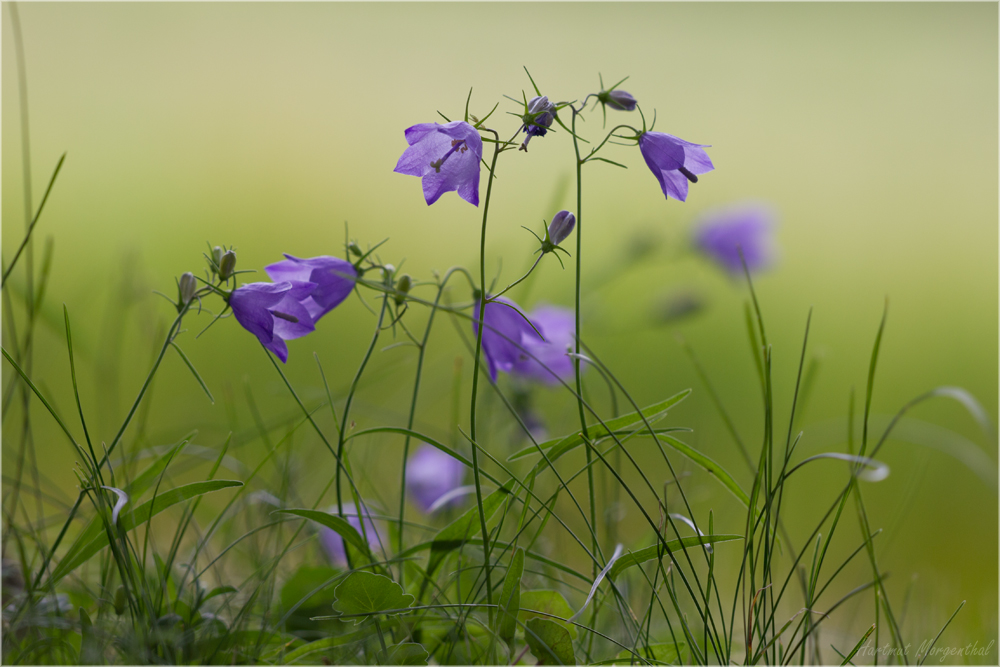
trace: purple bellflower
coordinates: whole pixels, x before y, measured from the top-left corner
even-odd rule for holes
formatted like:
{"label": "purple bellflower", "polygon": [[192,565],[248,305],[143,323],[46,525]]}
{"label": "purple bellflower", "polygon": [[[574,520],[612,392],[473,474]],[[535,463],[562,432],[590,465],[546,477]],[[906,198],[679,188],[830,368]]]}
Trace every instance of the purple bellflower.
{"label": "purple bellflower", "polygon": [[636,99],[629,93],[623,90],[616,89],[609,91],[602,91],[597,97],[604,105],[615,110],[626,111],[632,111],[636,109],[637,103]]}
{"label": "purple bellflower", "polygon": [[[541,341],[538,335],[527,321],[520,308],[512,301],[504,297],[498,297],[495,301],[489,302],[486,309],[485,324],[482,337],[482,348],[487,360],[489,373],[492,380],[496,381],[498,371],[510,372],[518,361],[527,358],[522,349],[526,341]],[[478,335],[478,328],[480,320],[480,303],[478,299],[474,311],[473,331]]]}
{"label": "purple bellflower", "polygon": [[322,256],[306,259],[300,259],[285,253],[286,260],[269,265],[264,269],[274,282],[295,281],[310,282],[317,285],[302,302],[314,322],[344,301],[354,288],[357,271],[350,262],[336,257]]}
{"label": "purple bellflower", "polygon": [[697,249],[716,262],[731,275],[737,276],[744,271],[740,255],[741,250],[748,270],[752,272],[768,267],[774,259],[773,226],[775,215],[772,209],[762,204],[747,203],[730,207],[711,210],[702,215],[694,234],[693,243]]}
{"label": "purple bellflower", "polygon": [[573,310],[555,306],[539,306],[530,315],[531,321],[545,340],[540,339],[532,333],[532,337],[524,337],[522,345],[531,356],[523,355],[513,366],[512,373],[525,378],[552,385],[559,384],[560,380],[566,381],[574,376],[573,358],[568,355],[575,345],[575,315]]}
{"label": "purple bellflower", "polygon": [[554,121],[556,109],[555,105],[548,100],[547,96],[533,97],[528,103],[527,110],[522,118],[523,122],[522,129],[527,135],[520,149],[526,151],[528,143],[533,136],[544,136]]}
{"label": "purple bellflower", "polygon": [[707,154],[703,149],[708,146],[688,142],[668,134],[657,132],[643,132],[639,138],[639,147],[647,165],[659,181],[664,194],[667,198],[672,197],[682,202],[686,200],[689,182],[694,183],[698,181],[697,175],[712,171],[714,167]]}
{"label": "purple bellflower", "polygon": [[479,202],[479,180],[482,155],[482,141],[480,135],[472,125],[463,121],[453,121],[446,124],[426,123],[415,125],[404,131],[409,146],[398,161],[394,172],[421,177],[425,199],[428,205],[434,204],[445,192],[456,191],[461,198],[477,207]]}
{"label": "purple bellflower", "polygon": [[247,330],[256,336],[264,347],[274,353],[284,364],[287,360],[288,352],[285,341],[305,336],[314,330],[314,320],[303,303],[317,286],[316,282],[284,281],[277,283],[249,283],[234,290],[229,297],[228,301],[238,322]]}
{"label": "purple bellflower", "polygon": [[[344,503],[344,518],[364,539],[366,535],[369,546],[374,553],[381,550],[382,541],[381,532],[372,519],[366,507],[363,513],[365,517],[365,524],[363,532],[360,519],[353,503]],[[331,563],[341,567],[348,565],[342,537],[336,532],[324,526],[318,526],[318,535],[321,546]],[[337,506],[327,509],[328,513],[338,515]]]}
{"label": "purple bellflower", "polygon": [[[447,493],[460,487],[465,473],[465,466],[456,459],[432,446],[424,444],[412,455],[407,463],[406,487],[412,498],[422,511],[427,513],[437,500]],[[446,503],[452,505],[460,501],[460,496],[456,496]]]}
{"label": "purple bellflower", "polygon": [[562,210],[553,217],[548,227],[548,241],[554,245],[560,245],[572,232],[576,223],[576,219],[573,213],[565,210]]}

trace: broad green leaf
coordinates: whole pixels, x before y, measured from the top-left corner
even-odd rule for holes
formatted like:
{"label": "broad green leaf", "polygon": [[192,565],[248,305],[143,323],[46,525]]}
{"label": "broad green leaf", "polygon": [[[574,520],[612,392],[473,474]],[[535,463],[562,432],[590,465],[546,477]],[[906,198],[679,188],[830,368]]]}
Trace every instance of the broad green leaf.
{"label": "broad green leaf", "polygon": [[230,593],[234,593],[238,591],[235,587],[227,585],[218,587],[211,590],[202,600],[202,603],[216,596]]}
{"label": "broad green leaf", "polygon": [[82,606],[79,610],[80,617],[82,638],[79,658],[82,665],[97,665],[104,663],[100,642],[94,631],[92,622],[88,614]]}
{"label": "broad green leaf", "polygon": [[419,643],[407,642],[388,647],[388,656],[382,664],[391,665],[425,665],[428,663],[429,655],[425,648]]}
{"label": "broad green leaf", "polygon": [[520,603],[520,586],[524,563],[524,548],[518,547],[508,567],[499,601],[498,628],[498,635],[504,641],[510,644],[514,637],[517,625],[517,619]]}
{"label": "broad green leaf", "polygon": [[335,599],[333,583],[341,572],[335,568],[327,565],[313,566],[304,565],[297,568],[291,576],[286,580],[281,589],[280,596],[281,605],[286,612],[296,605],[302,610],[313,610],[318,607],[328,609]]}
{"label": "broad green leaf", "polygon": [[[642,422],[644,417],[651,424],[665,417],[669,409],[684,399],[692,392],[689,388],[661,402],[645,408],[639,412],[635,412],[605,421],[606,427],[599,424],[588,426],[588,432],[592,440],[608,436],[609,432],[616,432]],[[539,445],[540,449],[551,449],[547,456],[553,460],[584,442],[579,432],[560,439],[551,440]],[[522,449],[506,459],[511,461],[538,453],[538,447],[533,446]],[[559,450],[554,449],[559,446]]]}
{"label": "broad green leaf", "polygon": [[335,593],[336,599],[333,605],[334,610],[354,618],[342,620],[352,620],[357,624],[367,620],[372,614],[401,613],[413,603],[415,596],[404,593],[401,586],[386,576],[363,571],[355,571],[336,587]]}
{"label": "broad green leaf", "polygon": [[525,637],[532,653],[538,661],[538,665],[573,665],[577,664],[570,635],[566,628],[553,621],[539,617],[528,620],[525,630]]}
{"label": "broad green leaf", "polygon": [[[157,514],[174,505],[200,495],[226,488],[242,486],[243,482],[232,480],[213,480],[211,481],[197,482],[169,490],[140,505],[128,515],[119,518],[119,525],[122,530],[128,531],[144,523]],[[74,554],[67,554],[55,569],[52,576],[52,581],[57,581],[70,572],[74,570],[92,557],[108,544],[107,532],[103,532]]]}
{"label": "broad green leaf", "polygon": [[[660,557],[666,557],[667,553],[659,543],[624,555],[615,562],[607,576],[613,579],[625,569]],[[670,540],[665,543],[671,552],[690,547],[744,539],[742,535],[732,534],[722,534],[720,535],[688,536],[678,540]]]}
{"label": "broad green leaf", "polygon": [[[670,643],[651,644],[647,647],[637,647],[635,651],[645,661],[652,664],[681,664],[686,645],[683,641],[676,644]],[[626,650],[620,652],[616,658],[611,664],[645,664],[640,660],[630,651]]]}
{"label": "broad green leaf", "polygon": [[552,590],[535,590],[521,592],[520,601],[520,608],[518,616],[522,623],[532,618],[539,617],[538,611],[550,616],[543,616],[553,622],[558,623],[567,629],[572,638],[576,638],[578,634],[576,627],[568,622],[550,618],[551,615],[563,619],[569,619],[573,614],[572,609],[560,592]]}
{"label": "broad green leaf", "polygon": [[314,521],[336,532],[348,543],[360,551],[363,555],[371,560],[371,556],[368,545],[355,528],[344,519],[336,515],[316,510],[306,509],[285,509],[271,513],[285,513],[294,515]]}
{"label": "broad green leaf", "polygon": [[[478,504],[467,510],[463,515],[441,530],[434,538],[431,543],[431,552],[427,568],[427,575],[430,576],[437,568],[448,553],[457,548],[479,533],[481,529],[480,512]],[[482,503],[484,518],[488,521],[510,494],[515,480],[512,479],[495,491],[484,498]]]}

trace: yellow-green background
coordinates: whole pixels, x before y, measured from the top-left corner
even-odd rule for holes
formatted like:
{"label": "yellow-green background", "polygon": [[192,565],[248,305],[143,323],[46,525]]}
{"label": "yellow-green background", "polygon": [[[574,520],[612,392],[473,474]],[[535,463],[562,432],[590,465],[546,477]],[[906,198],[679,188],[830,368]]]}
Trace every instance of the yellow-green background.
{"label": "yellow-green background", "polygon": [[[200,268],[206,241],[237,246],[240,268],[260,269],[286,252],[302,256],[343,253],[344,222],[363,245],[389,238],[380,255],[422,280],[457,263],[477,269],[480,212],[450,193],[427,208],[417,179],[393,173],[408,125],[461,116],[470,86],[474,115],[501,104],[490,122],[504,136],[515,131],[517,106],[501,96],[530,91],[524,64],[550,99],[576,99],[622,76],[659,129],[707,145],[716,169],[693,186],[687,203],[666,201],[635,148],[611,147],[607,156],[630,167],[586,166],[583,219],[586,306],[584,336],[644,405],[691,386],[696,390],[672,422],[696,428],[690,440],[749,483],[744,467],[674,336],[679,331],[694,345],[754,452],[760,444],[760,400],[743,323],[744,286],[702,261],[677,252],[699,211],[744,199],[769,201],[779,212],[777,265],[756,281],[775,355],[776,398],[783,437],[807,309],[814,306],[811,348],[825,359],[804,420],[801,454],[841,450],[850,388],[863,392],[870,350],[887,295],[890,307],[872,410],[883,417],[934,385],[961,385],[978,397],[995,423],[997,415],[997,7],[994,3],[788,4],[416,4],[88,4],[30,3],[19,6],[26,54],[35,204],[61,152],[69,154],[36,236],[56,239],[45,326],[35,346],[35,374],[66,416],[72,413],[59,304],[68,305],[82,362],[83,401],[100,439],[110,440],[148,366],[158,327],[172,312],[151,290],[172,294],[175,275]],[[893,475],[866,490],[873,526],[895,526],[880,558],[897,604],[916,575],[909,622],[918,642],[930,637],[962,599],[970,601],[941,644],[987,643],[997,636],[997,542],[996,447],[956,403],[919,407],[913,417],[949,429],[987,453],[993,486],[946,454],[894,439],[882,451]],[[216,447],[229,429],[250,429],[244,386],[251,386],[267,419],[289,420],[295,409],[254,339],[228,319],[194,340],[209,318],[202,316],[179,341],[219,399],[211,407],[175,356],[169,356],[155,387],[148,431],[151,444],[171,443],[196,427],[200,444]],[[488,273],[509,282],[528,263],[533,241],[524,230],[572,203],[572,145],[561,131],[532,142],[530,152],[501,155],[490,221]],[[288,375],[311,401],[322,397],[312,352],[317,351],[340,399],[370,336],[373,319],[354,298],[323,319],[315,334],[290,344]],[[17,80],[9,8],[3,7],[3,254],[8,262],[24,228]],[[412,347],[377,352],[357,405],[358,426],[404,422],[415,359]],[[464,348],[443,317],[429,353],[423,429],[447,435],[451,368]],[[823,462],[794,486],[793,527],[827,507],[844,474],[838,463]],[[72,494],[71,457],[44,414],[34,413],[44,473]],[[670,287],[698,290],[709,302],[703,313],[672,326],[655,325],[651,311]],[[367,484],[394,499],[400,442],[386,439],[355,455],[370,463]],[[572,274],[547,258],[525,302],[572,303]],[[873,621],[870,598],[843,606],[835,641],[848,646]],[[308,489],[332,475],[333,461],[306,435],[300,472]],[[736,512],[733,500],[696,474],[693,495],[700,508]],[[572,428],[573,407],[563,395],[541,392],[552,429]],[[646,264],[630,267],[626,247],[637,232],[663,241]],[[633,507],[624,523],[634,544],[650,539]],[[4,426],[4,471],[10,467],[18,429]],[[600,135],[599,111],[581,129],[591,139]],[[860,562],[844,591],[871,575]],[[251,463],[262,453],[257,442],[239,451]],[[640,124],[637,113],[609,118]],[[647,458],[660,482],[666,474]]]}

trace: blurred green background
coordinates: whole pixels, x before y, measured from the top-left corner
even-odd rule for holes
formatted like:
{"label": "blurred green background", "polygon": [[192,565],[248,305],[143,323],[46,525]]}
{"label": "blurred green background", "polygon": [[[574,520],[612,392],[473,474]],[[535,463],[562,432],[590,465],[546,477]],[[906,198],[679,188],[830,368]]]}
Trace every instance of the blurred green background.
{"label": "blurred green background", "polygon": [[[500,101],[490,124],[507,137],[517,128],[515,99],[531,89],[522,64],[552,100],[577,99],[629,74],[627,88],[657,120],[657,129],[708,145],[716,169],[692,187],[687,203],[666,201],[636,148],[614,147],[606,154],[629,169],[594,163],[584,169],[585,338],[643,406],[692,386],[694,394],[670,419],[695,430],[689,442],[719,460],[749,488],[749,475],[675,335],[692,343],[753,453],[760,446],[761,401],[742,316],[747,287],[684,250],[692,223],[707,208],[748,199],[769,202],[779,213],[779,262],[755,281],[774,352],[778,424],[786,424],[807,311],[814,306],[810,351],[823,357],[811,401],[795,427],[805,431],[799,455],[844,449],[850,389],[863,394],[871,347],[887,296],[891,305],[872,404],[878,425],[917,394],[941,384],[965,387],[998,419],[997,5],[993,3],[789,4],[496,4],[32,3],[19,6],[25,48],[35,206],[61,153],[69,154],[37,232],[36,263],[45,237],[54,238],[54,265],[34,354],[34,375],[66,416],[73,408],[60,307],[65,302],[74,323],[84,396],[98,439],[110,440],[142,380],[172,310],[152,290],[174,295],[174,276],[201,269],[205,242],[236,245],[240,268],[260,270],[282,253],[343,255],[344,223],[363,245],[389,238],[380,255],[423,281],[457,263],[477,270],[480,212],[451,193],[427,208],[417,179],[392,172],[409,125],[460,116],[472,87],[471,112],[481,117]],[[887,481],[865,487],[873,526],[886,527],[879,558],[897,605],[916,576],[907,624],[918,641],[931,637],[961,600],[969,600],[941,645],[986,644],[997,637],[997,447],[956,402],[921,405],[880,456],[893,470]],[[170,444],[197,427],[197,444],[215,448],[231,428],[249,443],[233,453],[249,466],[263,455],[245,399],[249,387],[267,423],[283,428],[296,419],[295,407],[254,339],[229,319],[193,340],[210,318],[193,318],[179,342],[217,396],[213,407],[172,352],[156,382],[145,431],[147,445]],[[573,208],[573,144],[559,131],[501,157],[490,219],[487,274],[509,283],[527,266],[535,243],[521,225],[537,229],[560,208]],[[354,297],[323,320],[315,334],[291,343],[287,374],[308,400],[319,403],[323,389],[311,353],[317,352],[338,398],[343,398],[375,323]],[[2,126],[3,248],[8,262],[24,231],[22,148],[16,65],[8,5],[3,14]],[[354,413],[359,427],[405,423],[416,355],[411,346],[376,353]],[[471,365],[454,327],[441,317],[430,347],[419,429],[447,437],[454,358],[465,357],[464,393]],[[788,520],[801,541],[846,477],[840,464],[824,461],[796,482]],[[395,506],[401,442],[388,438],[355,447],[356,467],[368,463],[363,484]],[[46,414],[33,412],[41,469],[63,496],[73,496],[72,458]],[[513,294],[522,303],[572,304],[573,272],[547,259],[529,290]],[[315,437],[302,431],[297,450],[302,489],[320,488],[335,468]],[[848,604],[826,635],[841,646],[873,621],[870,596]],[[562,393],[540,390],[535,397],[553,435],[573,427],[575,405]],[[700,510],[736,511],[736,502],[696,471],[689,492]],[[695,292],[706,304],[700,312],[665,324],[656,315],[673,290]],[[647,544],[649,533],[631,507],[620,530],[630,544]],[[18,419],[4,424],[3,465],[7,475],[19,441]],[[514,445],[489,398],[499,453]],[[844,582],[847,591],[871,575],[860,561]],[[599,111],[581,129],[590,139],[601,136]],[[468,301],[468,291],[456,281],[452,301]],[[641,124],[637,114],[616,114],[611,120]],[[418,330],[426,314],[415,307],[410,322]],[[735,513],[723,531],[743,532]],[[639,262],[636,244],[653,250]],[[842,548],[857,544],[853,528]],[[606,392],[595,376],[590,391]]]}

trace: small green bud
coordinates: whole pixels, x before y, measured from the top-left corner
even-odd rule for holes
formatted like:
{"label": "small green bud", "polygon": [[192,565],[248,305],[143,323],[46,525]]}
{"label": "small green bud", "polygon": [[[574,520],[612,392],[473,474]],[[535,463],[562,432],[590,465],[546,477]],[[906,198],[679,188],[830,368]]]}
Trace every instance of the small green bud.
{"label": "small green bud", "polygon": [[350,242],[348,245],[348,249],[349,253],[359,258],[363,256],[363,253],[359,246],[354,242]]}
{"label": "small green bud", "polygon": [[124,586],[119,586],[114,597],[114,608],[116,615],[120,616],[124,613],[126,605],[126,594]]}
{"label": "small green bud", "polygon": [[387,264],[382,267],[384,279],[391,284],[392,277],[395,271],[395,267],[391,264]]}
{"label": "small green bud", "polygon": [[236,261],[236,254],[232,249],[223,254],[219,263],[219,277],[223,280],[228,280],[232,275],[235,269]]}
{"label": "small green bud", "polygon": [[197,289],[197,281],[192,272],[186,272],[180,277],[178,282],[179,298],[179,306],[182,307],[191,301],[194,296]]}
{"label": "small green bud", "polygon": [[402,275],[396,283],[396,294],[394,299],[397,306],[401,306],[405,300],[405,298],[412,286],[412,282],[411,277],[407,274]]}
{"label": "small green bud", "polygon": [[215,246],[212,251],[212,260],[214,263],[213,270],[217,270],[221,263],[224,252],[223,247]]}

